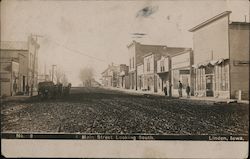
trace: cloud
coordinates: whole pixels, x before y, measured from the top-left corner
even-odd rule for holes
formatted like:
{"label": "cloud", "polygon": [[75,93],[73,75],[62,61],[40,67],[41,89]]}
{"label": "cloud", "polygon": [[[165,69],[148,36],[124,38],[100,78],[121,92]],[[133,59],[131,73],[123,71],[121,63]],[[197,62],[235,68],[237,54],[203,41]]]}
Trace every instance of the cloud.
{"label": "cloud", "polygon": [[145,18],[150,16],[158,10],[158,6],[149,6],[145,7],[137,12],[136,18],[137,17],[145,17]]}
{"label": "cloud", "polygon": [[136,35],[143,36],[148,34],[142,33],[132,33],[132,35]]}

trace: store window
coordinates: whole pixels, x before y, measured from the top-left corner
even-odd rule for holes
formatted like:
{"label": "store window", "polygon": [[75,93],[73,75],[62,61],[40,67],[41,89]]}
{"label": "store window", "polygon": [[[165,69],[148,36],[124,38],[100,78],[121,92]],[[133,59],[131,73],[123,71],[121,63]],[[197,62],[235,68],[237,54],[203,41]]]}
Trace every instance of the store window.
{"label": "store window", "polygon": [[180,73],[179,75],[179,70],[173,70],[173,87],[174,89],[178,89],[178,84],[180,83],[178,83],[180,79],[179,80]]}
{"label": "store window", "polygon": [[219,71],[221,79],[220,82],[220,90],[223,91],[228,91],[229,89],[229,76],[228,78],[229,70],[229,64],[223,63],[220,65]]}

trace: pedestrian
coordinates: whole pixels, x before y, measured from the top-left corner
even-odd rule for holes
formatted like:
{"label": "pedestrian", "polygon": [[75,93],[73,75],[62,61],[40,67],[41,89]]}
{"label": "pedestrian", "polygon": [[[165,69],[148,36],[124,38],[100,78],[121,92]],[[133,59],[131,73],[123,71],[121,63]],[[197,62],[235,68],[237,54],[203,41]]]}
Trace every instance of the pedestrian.
{"label": "pedestrian", "polygon": [[26,95],[29,95],[29,86],[27,82],[26,89]]}
{"label": "pedestrian", "polygon": [[189,83],[186,88],[187,98],[191,97],[190,96],[190,88]]}
{"label": "pedestrian", "polygon": [[182,90],[183,86],[181,82],[179,81],[178,89],[179,95],[179,97],[182,97]]}
{"label": "pedestrian", "polygon": [[13,89],[16,96],[17,88],[17,84],[15,79],[13,86]]}
{"label": "pedestrian", "polygon": [[167,86],[164,86],[164,91],[166,97],[167,95]]}

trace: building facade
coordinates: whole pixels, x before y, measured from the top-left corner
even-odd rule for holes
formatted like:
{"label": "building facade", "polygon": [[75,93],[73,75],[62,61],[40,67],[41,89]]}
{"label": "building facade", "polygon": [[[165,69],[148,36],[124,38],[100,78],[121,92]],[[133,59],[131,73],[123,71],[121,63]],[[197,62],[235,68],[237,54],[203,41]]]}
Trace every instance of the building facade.
{"label": "building facade", "polygon": [[144,82],[145,84],[144,79],[144,66],[141,62],[141,64],[138,64],[137,67],[137,80],[138,88],[136,89],[141,90],[145,90],[146,88]]}
{"label": "building facade", "polygon": [[171,56],[171,87],[172,95],[174,96],[178,96],[179,81],[181,82],[183,86],[182,93],[184,96],[186,93],[185,88],[189,85],[191,89],[191,95],[193,95],[193,75],[192,71],[193,57],[192,50],[190,49],[188,50],[187,50]]}
{"label": "building facade", "polygon": [[164,52],[166,48],[166,46],[162,45],[145,45],[135,41],[132,42],[132,43],[127,46],[129,54],[129,73],[128,71],[129,77],[129,81],[130,89],[138,90],[138,84],[137,82],[139,81],[138,77],[137,66],[144,63],[144,55],[145,55],[151,52],[153,53],[157,53]]}
{"label": "building facade", "polygon": [[128,69],[129,69],[127,65],[123,64],[120,64],[119,66],[118,79],[119,83],[118,81],[118,86],[119,88],[123,88],[127,89],[129,88],[129,84]]}
{"label": "building facade", "polygon": [[167,93],[170,97],[171,93],[171,91],[170,87],[171,81],[170,76],[171,78],[170,71],[170,67],[171,69],[170,62],[170,57],[168,56],[162,56],[157,62],[157,76],[158,74],[157,78],[158,80],[157,87],[158,88],[157,91],[160,92],[164,92],[164,87],[168,88],[167,89]]}
{"label": "building facade", "polygon": [[237,98],[239,91],[243,99],[248,99],[249,95],[249,23],[239,22],[230,22],[230,11],[227,11],[213,17],[189,30],[189,31],[193,32],[194,48],[194,61],[195,85],[195,96],[215,97],[222,98]]}
{"label": "building facade", "polygon": [[[26,89],[26,85],[32,86],[30,85],[34,82],[34,87],[36,87],[37,83],[38,57],[33,55],[35,55],[35,50],[36,52],[39,47],[39,45],[33,41],[32,41],[31,37],[29,37],[27,42],[6,41],[2,41],[1,44],[0,62],[1,68],[0,72],[1,78],[0,80],[1,84],[1,96],[4,95],[8,96],[13,95],[15,95],[13,86],[16,84],[16,94],[17,92],[21,93],[24,93]],[[33,77],[33,70],[34,72],[34,80]]]}
{"label": "building facade", "polygon": [[[161,93],[164,93],[164,87],[166,87],[168,96],[172,96],[172,89],[175,89],[175,87],[173,87],[172,73],[173,71],[171,70],[177,70],[178,68],[177,64],[176,66],[176,63],[179,63],[179,65],[181,61],[179,60],[178,62],[178,58],[184,58],[181,56],[186,56],[181,54],[191,53],[191,48],[173,47],[167,47],[165,52],[161,54],[161,55],[160,59],[158,56],[157,61],[157,84],[157,91]],[[191,63],[192,57],[191,57],[188,59],[185,60],[190,60]],[[173,60],[174,64],[172,67],[172,60]],[[173,67],[174,69],[171,68]],[[177,58],[177,62],[176,60]],[[175,78],[177,78],[176,76]],[[175,90],[174,92],[176,92]],[[178,78],[179,80],[179,77]]]}
{"label": "building facade", "polygon": [[157,54],[151,53],[150,53],[144,56],[144,65],[143,63],[144,67],[143,71],[144,83],[144,89],[151,92],[157,92],[157,82],[156,65],[156,61],[157,57],[156,59]]}
{"label": "building facade", "polygon": [[119,75],[120,67],[116,65],[115,66],[112,62],[112,64],[108,66],[108,68],[104,71],[102,73],[102,85],[106,87],[118,87],[119,85]]}

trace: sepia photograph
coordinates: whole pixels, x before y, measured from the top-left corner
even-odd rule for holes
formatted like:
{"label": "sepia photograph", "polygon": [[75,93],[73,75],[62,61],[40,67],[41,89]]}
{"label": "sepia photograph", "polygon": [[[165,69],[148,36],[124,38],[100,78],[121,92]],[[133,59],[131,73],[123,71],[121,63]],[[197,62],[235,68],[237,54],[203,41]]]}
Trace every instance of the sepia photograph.
{"label": "sepia photograph", "polygon": [[248,158],[249,124],[249,74],[250,2],[246,0],[114,0],[1,0],[0,76],[1,124],[1,154],[5,157],[38,157],[117,158],[228,158]]}

